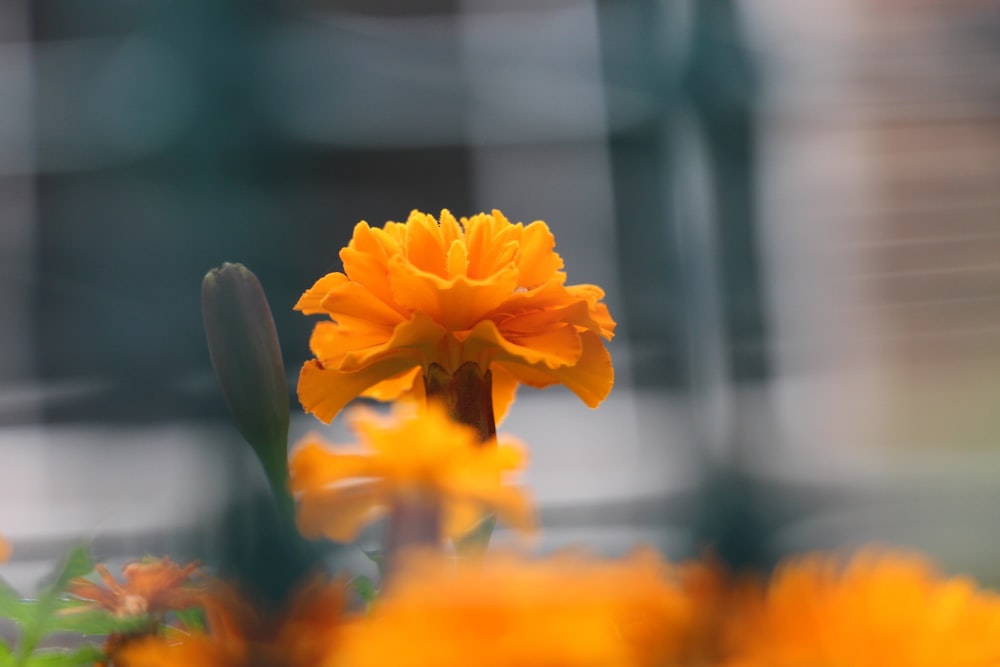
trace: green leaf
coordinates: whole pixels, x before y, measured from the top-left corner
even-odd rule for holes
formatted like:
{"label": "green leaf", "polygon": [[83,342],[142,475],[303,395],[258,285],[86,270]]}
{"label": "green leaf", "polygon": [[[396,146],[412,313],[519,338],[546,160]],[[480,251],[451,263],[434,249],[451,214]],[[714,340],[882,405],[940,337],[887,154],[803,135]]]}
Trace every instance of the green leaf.
{"label": "green leaf", "polygon": [[15,657],[10,647],[4,642],[0,642],[0,667],[13,667],[15,664]]}
{"label": "green leaf", "polygon": [[21,663],[27,667],[83,667],[104,660],[105,656],[102,650],[96,646],[90,645],[84,645],[72,650],[60,649],[48,649],[35,652],[25,661]]}
{"label": "green leaf", "polygon": [[24,665],[40,641],[49,631],[50,622],[60,606],[59,598],[65,593],[70,582],[91,572],[95,565],[86,547],[78,546],[71,550],[55,572],[48,579],[48,583],[44,585],[35,601],[23,601],[27,608],[22,615],[22,633],[18,648],[18,665]]}
{"label": "green leaf", "polygon": [[94,570],[95,564],[86,546],[80,545],[72,549],[61,563],[59,568],[49,577],[38,599],[48,596],[54,598],[65,592],[70,582],[74,579],[85,576]]}
{"label": "green leaf", "polygon": [[468,557],[480,557],[485,553],[496,524],[496,515],[490,515],[482,521],[468,533],[455,541],[455,549],[459,556]]}
{"label": "green leaf", "polygon": [[[36,613],[34,609],[35,602],[30,600],[25,600],[21,599],[19,594],[5,583],[0,582],[0,618],[8,619],[23,626],[28,620],[33,619]],[[0,665],[4,664],[0,661]]]}
{"label": "green leaf", "polygon": [[195,632],[207,632],[207,624],[203,610],[199,607],[191,607],[189,608],[175,611],[174,614],[184,625],[189,630]]}
{"label": "green leaf", "polygon": [[368,609],[374,604],[378,597],[379,593],[377,588],[370,578],[363,576],[359,576],[350,580],[349,585],[354,591],[364,602]]}

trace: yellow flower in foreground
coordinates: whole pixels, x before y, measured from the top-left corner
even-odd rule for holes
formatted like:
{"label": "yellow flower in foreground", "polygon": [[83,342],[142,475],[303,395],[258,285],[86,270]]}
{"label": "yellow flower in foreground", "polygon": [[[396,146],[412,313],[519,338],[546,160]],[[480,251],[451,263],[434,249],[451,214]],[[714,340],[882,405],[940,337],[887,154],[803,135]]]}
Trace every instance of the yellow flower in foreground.
{"label": "yellow flower in foreground", "polygon": [[397,403],[393,416],[383,418],[369,410],[357,409],[350,418],[362,442],[361,448],[334,450],[313,435],[293,451],[290,462],[290,486],[298,501],[298,525],[305,536],[312,538],[322,535],[337,541],[351,541],[363,525],[386,511],[430,506],[436,518],[435,536],[459,535],[473,527],[489,511],[496,511],[502,520],[526,529],[533,523],[529,501],[520,489],[504,484],[503,476],[524,466],[524,450],[515,440],[502,437],[498,447],[481,448],[475,429],[452,421],[440,404],[432,403],[418,413]]}
{"label": "yellow flower in foreground", "polygon": [[682,570],[665,565],[654,553],[640,552],[619,561],[595,561],[576,554],[562,554],[532,562],[510,555],[488,555],[481,561],[459,564],[425,556],[406,562],[368,617],[344,628],[339,647],[325,667],[512,667],[620,667],[673,665],[686,648],[699,605],[686,588]]}
{"label": "yellow flower in foreground", "polygon": [[0,562],[3,562],[9,559],[12,552],[12,548],[10,542],[0,536]]}
{"label": "yellow flower in foreground", "polygon": [[493,406],[499,416],[507,409],[519,382],[535,387],[564,384],[592,408],[608,395],[613,383],[613,369],[602,339],[611,339],[615,324],[602,301],[604,291],[593,285],[567,285],[561,257],[554,252],[555,240],[544,221],[512,224],[498,211],[457,220],[445,209],[437,222],[433,216],[413,210],[406,223],[388,222],[382,229],[359,223],[348,246],[340,252],[345,272],[329,273],[303,294],[295,308],[305,314],[328,314],[331,320],[317,324],[309,344],[316,358],[303,366],[297,391],[305,409],[327,423],[354,397],[361,395],[389,401],[411,391],[423,392],[423,378],[434,364],[450,375],[471,361],[483,374],[492,373]]}
{"label": "yellow flower in foreground", "polygon": [[816,555],[793,560],[778,569],[764,594],[747,599],[730,621],[731,658],[726,667],[991,667],[1000,664],[1000,596],[979,590],[973,581],[963,577],[941,578],[928,561],[919,555],[866,551],[844,564],[832,558]]}

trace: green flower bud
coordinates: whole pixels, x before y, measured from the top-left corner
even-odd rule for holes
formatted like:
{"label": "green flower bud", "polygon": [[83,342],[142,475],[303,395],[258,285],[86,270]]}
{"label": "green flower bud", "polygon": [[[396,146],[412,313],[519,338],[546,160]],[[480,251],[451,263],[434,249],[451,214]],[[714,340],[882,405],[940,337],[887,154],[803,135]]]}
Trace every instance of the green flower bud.
{"label": "green flower bud", "polygon": [[270,483],[280,503],[290,502],[287,489],[287,447],[290,412],[286,377],[275,324],[264,293],[255,275],[241,264],[224,263],[221,267],[209,271],[202,282],[202,312],[211,360],[223,394],[240,432],[251,445],[262,463]]}

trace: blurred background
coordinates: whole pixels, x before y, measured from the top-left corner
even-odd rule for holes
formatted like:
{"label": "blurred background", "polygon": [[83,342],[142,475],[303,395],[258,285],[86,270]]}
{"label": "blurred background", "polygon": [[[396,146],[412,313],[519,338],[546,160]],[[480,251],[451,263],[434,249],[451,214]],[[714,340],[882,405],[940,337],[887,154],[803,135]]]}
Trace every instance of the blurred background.
{"label": "blurred background", "polygon": [[[997,579],[1000,536],[995,517],[1000,498],[1000,78],[1000,3],[983,0],[742,0],[668,0],[631,4],[599,0],[105,0],[4,0],[0,10],[0,532],[14,543],[14,557],[0,572],[18,586],[32,583],[71,543],[90,541],[101,558],[134,558],[148,552],[212,559],[234,548],[254,549],[262,476],[228,417],[209,364],[200,317],[199,286],[205,272],[227,260],[245,263],[258,275],[272,304],[293,388],[313,321],[290,310],[302,290],[340,265],[337,253],[357,221],[404,220],[411,209],[469,214],[498,207],[513,220],[549,222],[571,282],[601,284],[621,330],[611,345],[619,380],[610,398],[595,412],[561,389],[523,391],[503,429],[532,445],[529,481],[542,509],[542,550],[578,542],[611,554],[648,542],[681,559],[708,545],[736,566],[766,565],[789,552],[879,542],[922,548],[951,567]],[[320,426],[293,407],[293,437]],[[343,441],[349,436],[337,422],[328,430]]]}

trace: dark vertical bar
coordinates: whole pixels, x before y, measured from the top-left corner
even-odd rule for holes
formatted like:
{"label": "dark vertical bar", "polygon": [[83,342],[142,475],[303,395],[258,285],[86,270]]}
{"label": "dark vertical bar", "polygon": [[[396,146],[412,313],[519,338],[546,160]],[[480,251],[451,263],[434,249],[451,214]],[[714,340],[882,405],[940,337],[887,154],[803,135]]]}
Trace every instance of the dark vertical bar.
{"label": "dark vertical bar", "polygon": [[[678,256],[682,249],[678,246],[669,188],[671,180],[669,117],[674,108],[677,89],[665,40],[667,18],[661,3],[604,3],[599,3],[602,57],[611,131],[609,138],[617,232],[618,263],[622,274],[625,325],[634,355],[633,374],[639,386],[663,386],[684,391],[688,384],[690,371],[687,354],[686,298]],[[640,118],[632,117],[638,107]]]}
{"label": "dark vertical bar", "polygon": [[686,97],[690,100],[702,129],[710,163],[721,265],[723,315],[725,323],[727,361],[731,380],[738,383],[767,380],[771,372],[768,350],[757,215],[757,165],[755,100],[757,89],[757,77],[734,0],[701,0],[692,4],[694,11],[690,58],[683,80]]}

